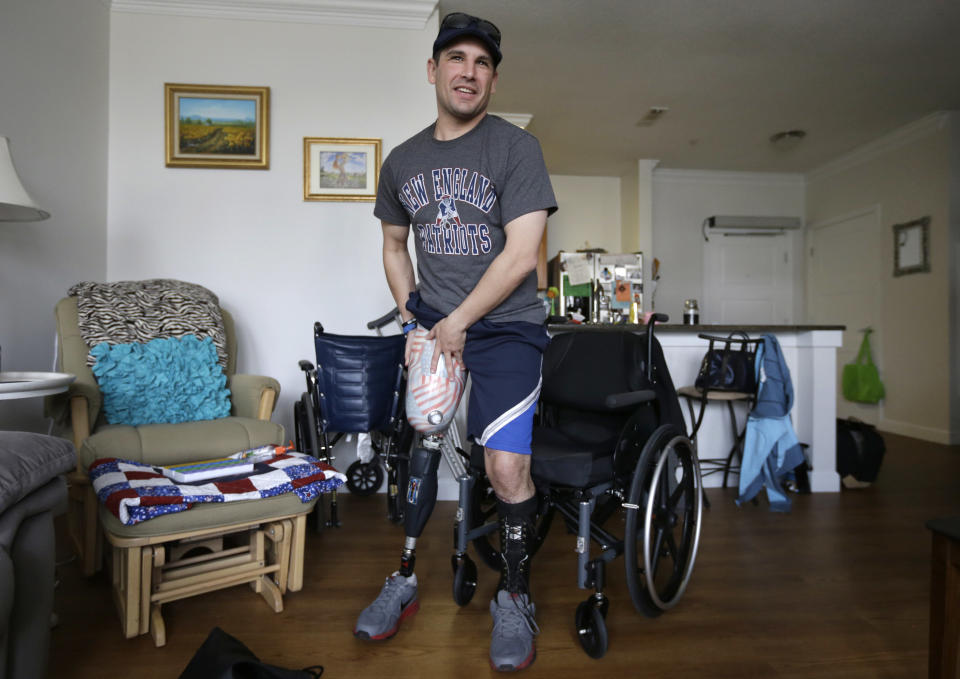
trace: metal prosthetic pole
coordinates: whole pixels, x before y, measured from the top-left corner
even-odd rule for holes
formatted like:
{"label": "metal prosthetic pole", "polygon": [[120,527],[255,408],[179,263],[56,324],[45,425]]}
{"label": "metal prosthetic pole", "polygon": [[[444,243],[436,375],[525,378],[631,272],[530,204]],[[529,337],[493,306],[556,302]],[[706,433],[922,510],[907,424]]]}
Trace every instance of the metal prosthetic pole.
{"label": "metal prosthetic pole", "polygon": [[400,575],[408,577],[413,573],[415,561],[416,542],[426,525],[435,506],[438,486],[437,475],[441,454],[440,447],[443,435],[433,434],[424,437],[421,447],[416,448],[411,455],[405,502],[404,523],[406,537],[401,557]]}

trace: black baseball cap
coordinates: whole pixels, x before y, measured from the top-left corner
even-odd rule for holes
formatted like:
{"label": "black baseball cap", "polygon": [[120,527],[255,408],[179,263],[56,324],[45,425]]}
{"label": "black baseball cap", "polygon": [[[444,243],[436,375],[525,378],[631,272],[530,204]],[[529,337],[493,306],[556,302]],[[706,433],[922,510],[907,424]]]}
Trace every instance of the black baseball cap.
{"label": "black baseball cap", "polygon": [[491,22],[462,12],[454,12],[445,16],[441,22],[439,31],[433,46],[433,53],[437,54],[441,49],[457,39],[466,36],[476,37],[484,43],[490,52],[496,68],[502,59],[502,54],[500,48],[501,34],[499,29]]}

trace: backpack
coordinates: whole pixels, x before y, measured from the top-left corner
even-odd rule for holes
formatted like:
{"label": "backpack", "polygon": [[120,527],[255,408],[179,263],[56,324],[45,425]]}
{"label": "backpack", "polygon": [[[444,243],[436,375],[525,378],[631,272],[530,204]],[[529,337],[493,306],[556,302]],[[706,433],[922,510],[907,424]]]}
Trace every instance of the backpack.
{"label": "backpack", "polygon": [[874,426],[850,417],[849,419],[837,419],[836,432],[836,470],[842,478],[850,476],[862,483],[871,483],[876,480],[885,452],[885,442]]}

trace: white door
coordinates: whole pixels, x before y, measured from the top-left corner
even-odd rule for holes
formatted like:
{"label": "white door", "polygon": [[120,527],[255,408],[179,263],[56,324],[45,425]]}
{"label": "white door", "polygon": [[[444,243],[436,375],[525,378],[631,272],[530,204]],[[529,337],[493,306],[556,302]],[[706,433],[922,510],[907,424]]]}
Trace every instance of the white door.
{"label": "white door", "polygon": [[856,404],[845,400],[842,395],[841,378],[843,366],[855,360],[863,335],[862,329],[872,327],[875,331],[870,338],[873,360],[879,365],[882,346],[882,336],[878,333],[880,320],[879,292],[881,281],[881,234],[879,208],[871,208],[813,224],[809,228],[808,297],[808,317],[811,323],[844,325],[843,344],[837,355],[837,417],[853,416],[875,425],[880,421],[879,405]]}
{"label": "white door", "polygon": [[794,322],[793,306],[794,284],[794,237],[788,233],[772,234],[711,234],[709,240],[704,243],[704,299],[701,305],[701,322],[738,325],[757,324],[790,324]]}

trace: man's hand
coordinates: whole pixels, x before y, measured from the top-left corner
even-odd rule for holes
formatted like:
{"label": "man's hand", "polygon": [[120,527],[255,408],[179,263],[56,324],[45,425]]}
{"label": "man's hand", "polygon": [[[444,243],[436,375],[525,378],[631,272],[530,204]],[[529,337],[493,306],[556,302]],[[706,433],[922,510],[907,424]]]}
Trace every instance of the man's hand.
{"label": "man's hand", "polygon": [[451,315],[437,322],[429,332],[426,338],[437,340],[431,363],[431,373],[435,373],[439,363],[440,356],[443,355],[448,374],[453,374],[454,361],[462,363],[462,352],[465,344],[466,334],[466,327],[456,321],[455,315]]}
{"label": "man's hand", "polygon": [[405,367],[409,368],[411,364],[411,358],[413,342],[413,338],[414,332],[410,332],[406,334],[405,353],[405,358],[404,363]]}

